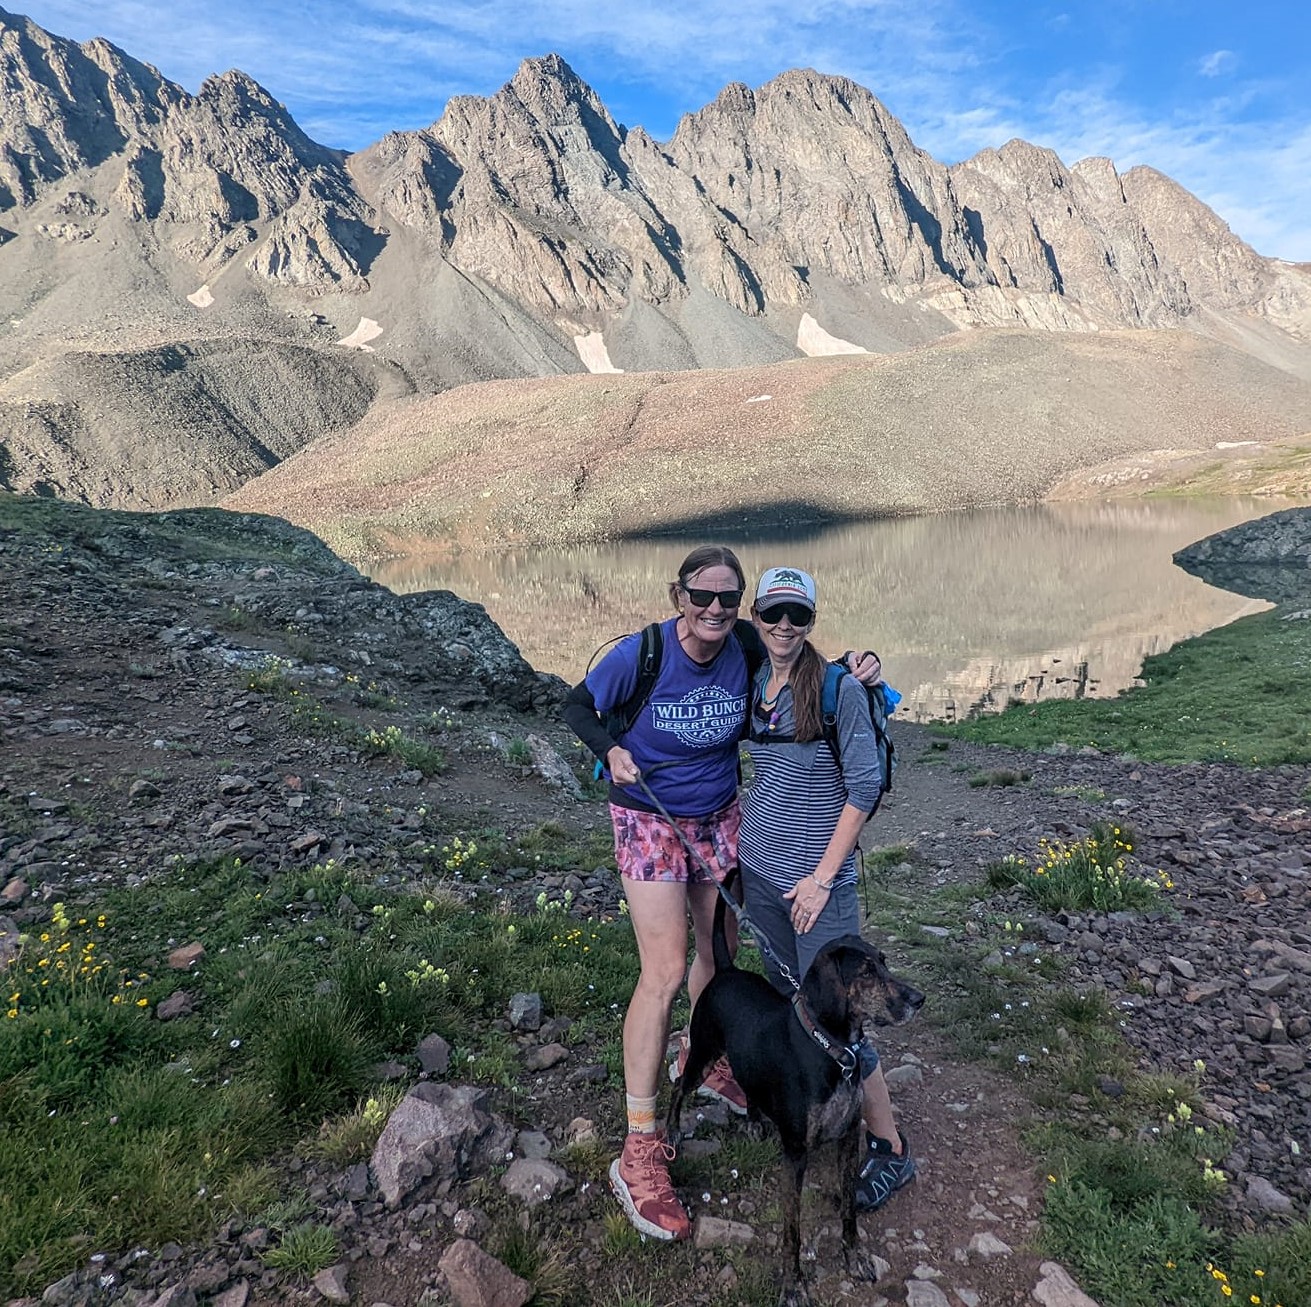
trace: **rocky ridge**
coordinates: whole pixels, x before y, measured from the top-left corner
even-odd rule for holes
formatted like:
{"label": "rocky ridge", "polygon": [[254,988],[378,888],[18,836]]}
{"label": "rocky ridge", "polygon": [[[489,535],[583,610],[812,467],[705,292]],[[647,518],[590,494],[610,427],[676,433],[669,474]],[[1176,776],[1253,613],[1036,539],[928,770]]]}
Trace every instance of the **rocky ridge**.
{"label": "rocky ridge", "polygon": [[[31,518],[0,531],[0,812],[0,913],[21,928],[48,919],[51,904],[112,880],[148,886],[175,853],[239,853],[258,877],[309,858],[348,857],[381,879],[417,877],[425,811],[490,804],[507,831],[547,818],[584,825],[596,816],[568,795],[569,770],[526,775],[503,759],[506,735],[541,736],[543,758],[570,748],[560,727],[536,716],[558,696],[559,683],[533,673],[479,609],[446,594],[393,597],[335,561],[311,536],[268,519],[207,513],[109,517],[35,503]],[[899,785],[878,818],[878,841],[910,850],[888,881],[900,894],[977,879],[982,865],[1007,851],[1036,852],[1039,837],[1071,838],[1109,814],[1136,829],[1140,864],[1169,872],[1168,913],[1041,916],[1011,948],[1021,962],[1048,952],[1115,1005],[1144,1065],[1186,1075],[1202,1059],[1207,1116],[1234,1131],[1228,1203],[1249,1226],[1309,1210],[1311,1171],[1298,1141],[1309,1137],[1311,968],[1308,768],[1159,767],[1086,753],[1031,756],[953,742],[947,769],[921,729],[901,727]],[[526,1290],[480,1248],[488,1222],[453,1156],[515,1153],[500,1185],[527,1212],[549,1199],[586,1233],[577,1282],[603,1274],[606,1198],[560,1165],[562,1149],[585,1136],[613,1091],[591,1045],[565,1046],[562,1025],[519,995],[503,1022],[524,1063],[519,1107],[461,1086],[433,1040],[387,1071],[419,1086],[366,1165],[338,1170],[294,1156],[279,1162],[337,1236],[344,1260],[299,1291],[261,1264],[270,1231],[231,1220],[203,1247],[100,1252],[43,1295],[48,1303],[185,1307],[204,1297],[230,1307],[304,1299],[473,1304],[494,1291],[523,1302]],[[959,1062],[929,1029],[894,1031],[884,1049],[901,1117],[913,1134],[922,1176],[865,1230],[885,1268],[874,1290],[833,1283],[846,1301],[876,1303],[892,1291],[911,1303],[1088,1305],[1061,1270],[1032,1251],[1041,1182],[1016,1142],[1013,1121],[1025,1108],[1008,1079]],[[242,670],[274,656],[325,702],[381,723],[399,714],[363,708],[342,668],[375,678],[380,692],[405,696],[408,724],[423,723],[451,754],[451,770],[431,780],[337,738],[308,735],[279,701],[245,687]],[[572,891],[577,919],[615,907],[616,884],[603,868],[562,875],[512,870],[500,884],[447,885],[453,893],[505,896],[525,909],[538,893]],[[698,1208],[697,1266],[717,1267],[715,1247],[742,1244],[767,1257],[774,1236],[748,1196],[729,1192]],[[1020,901],[975,902],[941,938],[969,944],[996,914],[1023,915]],[[1013,764],[1032,775],[1025,787],[972,789],[967,774]],[[1095,1120],[1120,1087],[1109,1080],[1066,1106]],[[694,1142],[711,1149],[725,1123],[706,1108]],[[297,914],[351,913],[351,905],[294,903]],[[706,1277],[686,1301],[707,1302],[725,1286]],[[186,1019],[185,977],[167,1018]],[[837,1232],[820,1229],[818,1272]]]}
{"label": "rocky ridge", "polygon": [[1055,333],[996,328],[958,334],[919,350],[887,355],[800,360],[759,368],[490,382],[374,410],[352,428],[326,437],[221,501],[228,507],[282,514],[320,534],[345,556],[358,559],[405,552],[410,539],[436,539],[474,550],[528,544],[552,547],[664,532],[763,529],[1040,500],[1077,470],[1158,450],[1165,431],[1176,448],[1214,463],[1216,443],[1233,440],[1268,458],[1267,441],[1311,431],[1311,385],[1211,340],[1182,332]]}
{"label": "rocky ridge", "polygon": [[[362,285],[367,214],[348,181],[343,154],[314,144],[263,88],[237,70],[207,79],[195,97],[101,38],[81,45],[53,36],[29,21],[0,11],[0,43],[8,91],[0,117],[0,211],[29,206],[63,179],[110,164],[115,170],[112,203],[128,220],[148,222],[156,235],[199,269],[216,268],[257,241],[256,223],[268,225],[250,266],[259,277],[301,285],[330,284]],[[63,223],[46,225],[38,234],[55,242],[76,243],[90,238],[105,207],[86,196],[72,191],[63,199]]]}
{"label": "rocky ridge", "polygon": [[1311,603],[1311,509],[1297,508],[1271,514],[1196,542],[1177,552],[1173,559],[1180,567],[1216,585],[1278,603]]}
{"label": "rocky ridge", "polygon": [[[317,349],[340,371],[342,346],[376,353],[421,392],[493,377],[762,364],[812,353],[901,350],[977,325],[1068,331],[1187,326],[1306,378],[1311,284],[1304,269],[1259,256],[1188,192],[1149,168],[1120,174],[1103,158],[1066,165],[1052,153],[1016,140],[949,168],[926,155],[872,93],[844,78],[793,69],[755,91],[737,83],[681,122],[668,143],[620,124],[558,55],[528,60],[496,95],[455,97],[430,129],[392,133],[352,157],[310,141],[271,94],[237,71],[209,78],[194,96],[102,39],[76,45],[0,9],[0,76],[11,90],[0,110],[0,323],[0,379],[45,362],[20,388],[38,400],[58,399],[65,353],[167,348],[178,341],[238,337]],[[26,489],[45,477],[59,493],[111,504],[103,487],[46,464],[39,431],[9,451],[8,484]],[[159,428],[160,415],[126,404],[122,428]],[[251,475],[247,468],[223,468],[226,489]],[[306,424],[307,439],[332,425],[320,417]],[[192,414],[187,429],[204,437],[204,418]],[[200,490],[187,486],[173,500],[194,502]],[[97,440],[124,438],[104,423]]]}

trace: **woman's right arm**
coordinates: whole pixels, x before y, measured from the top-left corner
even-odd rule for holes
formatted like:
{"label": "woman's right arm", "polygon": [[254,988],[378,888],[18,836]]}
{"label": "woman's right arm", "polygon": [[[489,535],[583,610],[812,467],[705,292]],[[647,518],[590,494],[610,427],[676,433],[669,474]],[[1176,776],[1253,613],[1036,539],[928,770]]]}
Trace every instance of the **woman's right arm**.
{"label": "woman's right arm", "polygon": [[[642,637],[639,633],[623,638],[582,681],[575,686],[566,697],[561,712],[562,719],[604,765],[611,779],[619,784],[630,784],[637,779],[638,771],[630,753],[611,733],[611,716],[616,706],[626,704],[635,692],[638,681],[638,658]],[[598,707],[598,695],[602,706]]]}
{"label": "woman's right arm", "polygon": [[564,722],[593,753],[598,758],[604,760],[611,749],[617,747],[617,743],[605,728],[598,713],[593,695],[585,680],[573,687],[565,699],[561,713]]}

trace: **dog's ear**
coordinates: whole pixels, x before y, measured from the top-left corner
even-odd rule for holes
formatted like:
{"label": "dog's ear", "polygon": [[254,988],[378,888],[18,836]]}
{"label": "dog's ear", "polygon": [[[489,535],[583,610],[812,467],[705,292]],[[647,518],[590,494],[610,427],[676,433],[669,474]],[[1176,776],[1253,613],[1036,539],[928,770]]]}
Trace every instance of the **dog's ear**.
{"label": "dog's ear", "polygon": [[841,959],[843,951],[840,945],[832,944],[825,947],[813,960],[802,983],[802,987],[810,1002],[818,1009],[829,1010],[835,1003],[842,1007],[850,983],[845,977]]}
{"label": "dog's ear", "polygon": [[858,937],[848,936],[839,941],[832,954],[843,989],[847,990],[857,978],[873,969],[877,972],[883,969],[883,960],[878,951]]}

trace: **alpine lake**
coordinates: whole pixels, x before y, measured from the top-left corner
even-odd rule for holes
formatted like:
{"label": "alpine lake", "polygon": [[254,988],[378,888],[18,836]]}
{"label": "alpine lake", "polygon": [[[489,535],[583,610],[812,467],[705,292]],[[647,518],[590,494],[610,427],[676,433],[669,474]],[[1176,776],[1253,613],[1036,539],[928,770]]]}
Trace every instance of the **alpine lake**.
{"label": "alpine lake", "polygon": [[819,613],[814,640],[829,655],[848,648],[874,648],[882,656],[887,680],[905,696],[898,711],[903,720],[952,720],[1005,707],[1008,702],[1114,695],[1135,683],[1145,658],[1185,639],[1270,607],[1265,601],[1215,588],[1174,565],[1172,553],[1196,540],[1291,505],[1263,498],[1129,500],[1035,505],[890,519],[766,535],[663,536],[555,550],[531,549],[454,556],[416,540],[412,553],[374,563],[369,574],[397,592],[446,589],[483,605],[534,667],[577,681],[600,645],[672,612],[666,589],[685,553],[700,543],[727,543],[739,554],[751,585],[765,567],[783,564],[800,565],[817,578]]}

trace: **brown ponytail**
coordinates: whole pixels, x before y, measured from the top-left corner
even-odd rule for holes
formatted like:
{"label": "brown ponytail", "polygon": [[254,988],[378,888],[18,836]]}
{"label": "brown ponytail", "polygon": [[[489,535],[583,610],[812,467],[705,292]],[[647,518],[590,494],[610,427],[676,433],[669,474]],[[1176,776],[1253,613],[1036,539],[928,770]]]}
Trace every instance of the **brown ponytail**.
{"label": "brown ponytail", "polygon": [[794,739],[801,742],[819,739],[823,736],[822,708],[822,694],[826,668],[825,659],[807,639],[789,678],[792,694],[795,729]]}

